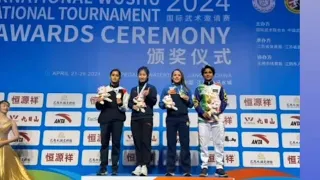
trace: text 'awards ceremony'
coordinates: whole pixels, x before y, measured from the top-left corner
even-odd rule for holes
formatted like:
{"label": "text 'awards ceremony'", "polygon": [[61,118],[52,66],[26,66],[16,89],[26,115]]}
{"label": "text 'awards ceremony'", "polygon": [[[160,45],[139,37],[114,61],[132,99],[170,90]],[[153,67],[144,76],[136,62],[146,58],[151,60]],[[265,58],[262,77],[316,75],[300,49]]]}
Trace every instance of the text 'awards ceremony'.
{"label": "text 'awards ceremony'", "polygon": [[[0,180],[203,180],[300,180],[300,120],[300,0],[0,0],[0,56],[2,84],[0,88]],[[306,180],[318,180],[315,169]],[[317,84],[316,80],[305,85]],[[315,144],[320,138],[312,140]],[[313,160],[318,162],[317,154]]]}

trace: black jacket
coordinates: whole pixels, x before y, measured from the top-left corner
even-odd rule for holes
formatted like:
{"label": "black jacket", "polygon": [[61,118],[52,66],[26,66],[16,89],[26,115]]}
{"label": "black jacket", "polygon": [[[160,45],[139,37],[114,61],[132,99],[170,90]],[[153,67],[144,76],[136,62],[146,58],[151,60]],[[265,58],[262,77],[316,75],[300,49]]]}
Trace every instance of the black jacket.
{"label": "black jacket", "polygon": [[[165,109],[167,110],[167,115],[166,120],[176,120],[189,121],[188,112],[189,112],[188,109],[193,107],[192,94],[190,90],[183,87],[184,86],[171,84],[167,86],[163,89],[163,90],[160,97],[159,106],[161,109]],[[170,109],[166,109],[165,105],[163,101],[163,98],[169,93],[167,93],[171,87],[177,92],[184,91],[189,98],[189,101],[186,101],[182,99],[178,93],[174,94],[171,95],[172,100],[175,102],[175,106],[179,109],[177,111]]]}
{"label": "black jacket", "polygon": [[113,102],[109,102],[105,100],[104,99],[104,104],[99,103],[101,102],[96,102],[96,109],[101,111],[99,116],[98,119],[98,123],[103,124],[113,121],[125,121],[126,119],[125,111],[126,113],[128,103],[129,95],[126,90],[122,87],[117,87],[118,90],[119,88],[119,93],[121,93],[122,104],[119,104],[118,106],[116,99],[116,93],[113,91],[109,92],[111,96],[109,97],[112,101]]}
{"label": "black jacket", "polygon": [[153,118],[153,108],[157,101],[157,92],[156,87],[148,83],[146,86],[145,90],[147,90],[149,87],[149,93],[145,98],[145,102],[147,107],[145,109],[146,112],[135,111],[133,108],[134,103],[133,100],[138,94],[137,89],[138,86],[140,90],[141,90],[144,84],[141,84],[131,89],[130,98],[128,104],[128,106],[131,110],[132,108],[132,113],[131,120],[144,119],[148,119]]}

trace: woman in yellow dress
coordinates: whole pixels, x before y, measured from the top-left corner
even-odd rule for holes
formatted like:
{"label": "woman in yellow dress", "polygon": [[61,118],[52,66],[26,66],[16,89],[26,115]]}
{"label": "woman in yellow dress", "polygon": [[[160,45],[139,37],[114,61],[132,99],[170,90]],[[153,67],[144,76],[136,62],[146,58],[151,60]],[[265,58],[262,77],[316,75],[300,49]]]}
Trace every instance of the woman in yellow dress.
{"label": "woman in yellow dress", "polygon": [[[7,117],[7,113],[9,110],[10,106],[9,102],[8,102],[4,100],[0,102],[0,180],[31,180],[31,178],[28,174],[23,164],[17,154],[11,147],[9,143],[16,141],[18,139],[19,135],[18,129],[16,123],[12,120],[11,120]],[[8,139],[8,135],[10,131],[11,129],[14,135],[13,139]]]}

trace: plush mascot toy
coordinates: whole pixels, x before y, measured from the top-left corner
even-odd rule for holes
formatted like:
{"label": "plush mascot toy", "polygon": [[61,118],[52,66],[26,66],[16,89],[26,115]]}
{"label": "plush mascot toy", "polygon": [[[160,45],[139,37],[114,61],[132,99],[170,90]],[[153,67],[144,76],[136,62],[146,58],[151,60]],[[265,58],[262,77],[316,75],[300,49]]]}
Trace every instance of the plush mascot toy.
{"label": "plush mascot toy", "polygon": [[179,109],[176,107],[174,102],[171,96],[172,95],[167,95],[162,99],[164,100],[162,100],[167,108],[172,109],[176,111]]}
{"label": "plush mascot toy", "polygon": [[[98,92],[97,97],[102,98],[107,101],[109,102],[113,102],[112,101],[109,97],[111,96],[109,92],[112,90],[106,86],[101,86],[98,88]],[[101,101],[98,103],[103,104],[104,104],[104,101]]]}

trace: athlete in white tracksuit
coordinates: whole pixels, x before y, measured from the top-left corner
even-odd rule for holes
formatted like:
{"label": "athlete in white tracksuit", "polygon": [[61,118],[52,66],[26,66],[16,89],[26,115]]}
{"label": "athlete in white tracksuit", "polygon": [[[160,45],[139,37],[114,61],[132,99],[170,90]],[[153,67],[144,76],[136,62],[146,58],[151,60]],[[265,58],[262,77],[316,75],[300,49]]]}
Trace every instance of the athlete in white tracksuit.
{"label": "athlete in white tracksuit", "polygon": [[[194,106],[198,114],[199,135],[200,149],[200,153],[202,165],[201,166],[202,170],[200,174],[201,177],[205,177],[208,176],[208,162],[209,158],[208,147],[212,139],[215,151],[216,169],[215,175],[221,177],[228,177],[224,170],[224,133],[225,133],[223,113],[227,105],[227,96],[225,91],[223,87],[219,84],[212,81],[215,74],[215,69],[210,66],[205,66],[201,71],[202,75],[204,78],[205,82],[197,87],[195,91]],[[213,112],[212,109],[216,109]]]}

